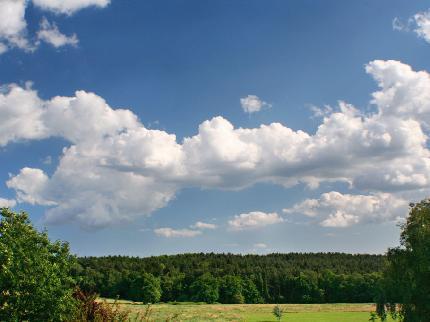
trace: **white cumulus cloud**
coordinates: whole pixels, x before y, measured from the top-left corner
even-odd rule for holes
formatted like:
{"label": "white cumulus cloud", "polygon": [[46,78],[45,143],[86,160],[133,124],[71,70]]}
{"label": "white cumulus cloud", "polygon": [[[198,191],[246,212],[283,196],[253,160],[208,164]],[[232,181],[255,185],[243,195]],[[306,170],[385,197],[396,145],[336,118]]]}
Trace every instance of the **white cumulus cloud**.
{"label": "white cumulus cloud", "polygon": [[202,232],[197,230],[184,229],[180,229],[176,230],[171,228],[165,227],[164,228],[160,228],[154,229],[154,231],[156,235],[168,238],[181,237],[194,237],[199,235],[203,233]]}
{"label": "white cumulus cloud", "polygon": [[430,43],[430,10],[428,10],[428,11],[415,14],[413,18],[416,24],[415,33],[416,31],[417,35],[425,40]]}
{"label": "white cumulus cloud", "polygon": [[249,113],[253,113],[258,112],[264,107],[271,107],[271,104],[268,103],[260,99],[258,96],[254,95],[249,95],[245,97],[240,99],[241,106],[244,112]]}
{"label": "white cumulus cloud", "polygon": [[329,227],[346,227],[360,222],[367,223],[395,221],[407,214],[408,202],[400,197],[387,193],[378,193],[371,195],[362,195],[344,194],[334,191],[324,193],[317,199],[307,199],[289,208],[283,209],[284,213],[293,214],[301,214],[310,217],[317,218],[322,226]]}
{"label": "white cumulus cloud", "polygon": [[25,18],[25,12],[27,1],[25,0],[0,0],[0,42],[2,42],[0,48],[0,54],[7,51],[8,47],[17,47],[28,50],[31,49],[26,37],[27,25]]}
{"label": "white cumulus cloud", "polygon": [[229,227],[234,230],[240,230],[260,228],[266,226],[275,224],[283,222],[283,219],[276,213],[267,213],[259,211],[253,211],[255,212],[246,213],[234,216],[234,218],[228,221]]}
{"label": "white cumulus cloud", "polygon": [[[27,22],[25,18],[26,10],[30,2],[29,0],[0,0],[0,55],[6,52],[11,48],[20,48],[26,51],[35,51],[42,40],[57,48],[62,46],[69,45],[76,46],[78,42],[78,37],[74,34],[67,36],[61,33],[55,23],[50,23],[45,18],[40,22],[41,28],[35,34],[37,41],[32,41],[27,26]],[[34,5],[38,7],[42,10],[47,10],[52,12],[65,14],[70,16],[79,10],[89,7],[98,7],[103,8],[110,4],[110,0],[31,0]]]}
{"label": "white cumulus cloud", "polygon": [[42,115],[45,111],[42,107],[42,102],[39,98],[36,92],[29,87],[23,88],[13,84],[3,88],[3,91],[0,91],[0,146],[4,146],[10,142],[28,139],[40,139],[48,137],[48,131],[42,119]]}
{"label": "white cumulus cloud", "polygon": [[34,205],[36,204],[41,205],[55,205],[55,202],[44,199],[44,195],[46,195],[46,191],[49,179],[47,175],[43,171],[39,169],[27,168],[28,167],[21,169],[20,173],[12,178],[6,183],[9,188],[13,188],[17,193],[17,198],[19,202],[25,202]]}
{"label": "white cumulus cloud", "polygon": [[358,223],[359,221],[359,217],[354,215],[347,214],[340,211],[336,211],[334,214],[330,214],[328,218],[321,222],[321,226],[326,227],[347,227]]}

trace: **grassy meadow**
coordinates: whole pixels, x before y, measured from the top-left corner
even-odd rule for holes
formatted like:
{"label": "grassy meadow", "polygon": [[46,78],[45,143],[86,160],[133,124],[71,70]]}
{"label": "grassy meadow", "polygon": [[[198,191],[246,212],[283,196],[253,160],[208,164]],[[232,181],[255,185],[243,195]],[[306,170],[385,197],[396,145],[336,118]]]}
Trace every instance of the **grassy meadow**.
{"label": "grassy meadow", "polygon": [[[276,321],[276,318],[272,315],[273,304],[210,304],[188,303],[179,303],[175,304],[157,304],[151,306],[150,321],[236,321],[263,322]],[[372,304],[283,304],[281,306],[285,312],[281,321],[296,322],[364,322],[369,321],[370,314],[376,307]],[[131,312],[131,317],[135,317],[139,315],[143,315],[147,306],[140,303],[127,301],[119,301],[120,308]]]}

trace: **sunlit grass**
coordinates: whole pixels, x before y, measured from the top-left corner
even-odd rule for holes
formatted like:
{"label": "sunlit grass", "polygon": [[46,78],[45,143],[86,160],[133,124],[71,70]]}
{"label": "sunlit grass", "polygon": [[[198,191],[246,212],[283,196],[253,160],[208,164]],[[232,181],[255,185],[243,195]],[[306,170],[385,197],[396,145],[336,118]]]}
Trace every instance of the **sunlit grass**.
{"label": "sunlit grass", "polygon": [[[151,321],[164,321],[168,320],[179,321],[235,321],[266,322],[277,321],[272,314],[274,304],[241,304],[235,305],[188,303],[176,303],[174,304],[157,304],[152,306],[152,310]],[[286,311],[281,321],[294,322],[364,322],[369,321],[370,313],[375,310],[374,304],[285,304],[280,306]],[[145,310],[146,306],[140,303],[125,301],[119,301],[120,305],[125,309],[130,310],[134,316]]]}

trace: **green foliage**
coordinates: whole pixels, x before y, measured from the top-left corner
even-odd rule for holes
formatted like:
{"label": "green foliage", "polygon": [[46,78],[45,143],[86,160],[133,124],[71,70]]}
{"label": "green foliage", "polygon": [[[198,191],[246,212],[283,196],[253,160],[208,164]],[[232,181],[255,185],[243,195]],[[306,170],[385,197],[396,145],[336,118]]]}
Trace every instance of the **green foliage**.
{"label": "green foliage", "polygon": [[369,321],[374,322],[376,322],[378,320],[378,316],[376,312],[371,312],[370,315]]}
{"label": "green foliage", "polygon": [[262,303],[264,302],[255,284],[252,279],[246,277],[243,281],[243,294],[245,301],[245,303],[253,304],[257,304]]}
{"label": "green foliage", "polygon": [[398,318],[405,322],[428,322],[430,315],[430,200],[424,200],[417,204],[411,204],[410,212],[406,222],[402,227],[401,239],[400,241],[402,246],[388,250],[387,258],[389,263],[380,286],[380,291],[378,299],[378,313],[383,321],[386,317],[388,311],[394,318]]}
{"label": "green foliage", "polygon": [[143,290],[142,302],[145,303],[156,303],[160,301],[161,296],[161,292],[160,279],[155,277],[150,273],[144,273],[143,275],[142,292]]}
{"label": "green foliage", "polygon": [[288,286],[291,290],[291,294],[296,297],[299,298],[301,303],[317,303],[322,301],[324,295],[324,291],[319,288],[318,281],[318,275],[314,272],[300,272],[298,276],[287,280]]}
{"label": "green foliage", "polygon": [[[135,282],[143,273],[150,273],[160,279],[162,302],[206,301],[220,301],[224,303],[304,303],[364,303],[373,302],[385,260],[381,255],[357,255],[333,253],[299,254],[301,253],[258,255],[208,254],[199,253],[142,258],[118,256],[79,258],[80,267],[74,270],[74,275],[83,290],[99,293],[103,297],[141,301],[142,297],[140,287]],[[195,282],[205,274],[210,274],[212,283]],[[202,291],[197,287],[198,283],[206,284]]]}
{"label": "green foliage", "polygon": [[222,303],[243,304],[245,300],[243,294],[243,284],[242,279],[238,276],[227,275],[221,279],[220,292],[220,296],[219,301]]}
{"label": "green foliage", "polygon": [[129,287],[130,287],[129,291],[131,295],[131,299],[135,301],[140,301],[144,303],[156,303],[160,301],[161,295],[161,290],[160,279],[153,276],[153,274],[144,272],[143,274],[134,275]]}
{"label": "green foliage", "polygon": [[161,283],[162,295],[161,300],[164,302],[169,302],[174,301],[181,300],[185,292],[184,288],[184,284],[185,274],[177,271],[175,271],[161,276]]}
{"label": "green foliage", "polygon": [[53,243],[49,240],[46,232],[41,233],[33,228],[26,213],[16,213],[4,208],[0,210],[1,217],[0,231],[0,321],[63,321],[68,319],[75,313],[76,303],[72,296],[75,281],[70,277],[70,272],[76,260],[70,255],[68,245],[57,241]]}
{"label": "green foliage", "polygon": [[217,279],[213,277],[210,273],[206,273],[196,279],[191,285],[191,292],[193,296],[192,300],[199,302],[214,303],[218,301],[219,295],[219,288]]}
{"label": "green foliage", "polygon": [[279,306],[281,305],[277,305],[273,308],[273,312],[272,310],[274,316],[275,316],[278,321],[281,321],[282,318],[284,313],[283,309]]}

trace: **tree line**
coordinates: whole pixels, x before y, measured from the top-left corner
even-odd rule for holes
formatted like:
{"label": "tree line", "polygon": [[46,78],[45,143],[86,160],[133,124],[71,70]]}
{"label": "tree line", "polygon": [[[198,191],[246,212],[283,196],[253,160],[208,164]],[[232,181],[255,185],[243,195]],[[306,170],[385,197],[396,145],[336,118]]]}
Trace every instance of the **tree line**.
{"label": "tree line", "polygon": [[357,255],[338,253],[298,253],[261,255],[209,254],[200,253],[142,258],[121,256],[91,257],[78,258],[78,264],[73,274],[81,289],[90,292],[98,292],[102,297],[116,298],[154,303],[159,302],[192,301],[212,303],[216,302],[225,303],[362,303],[374,301],[382,271],[386,260],[383,255]]}

